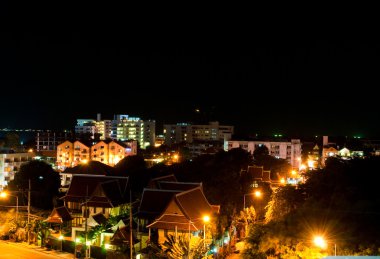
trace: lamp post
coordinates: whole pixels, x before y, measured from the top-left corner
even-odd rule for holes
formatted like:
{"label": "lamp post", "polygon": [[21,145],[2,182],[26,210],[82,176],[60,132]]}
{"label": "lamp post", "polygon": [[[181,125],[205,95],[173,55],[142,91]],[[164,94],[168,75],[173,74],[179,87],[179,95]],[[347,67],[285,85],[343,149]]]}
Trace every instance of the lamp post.
{"label": "lamp post", "polygon": [[6,198],[8,196],[16,197],[16,224],[18,221],[18,208],[19,210],[18,201],[18,196],[16,195],[12,195],[6,192],[1,192],[0,195],[1,198]]}
{"label": "lamp post", "polygon": [[[262,192],[259,190],[254,191],[256,192],[244,194],[243,205],[243,209],[246,210],[246,196],[250,195],[254,195],[254,197],[259,198],[263,197],[262,196]],[[245,236],[248,230],[248,224],[247,217],[246,215],[245,230]],[[257,216],[256,214],[255,219]]]}
{"label": "lamp post", "polygon": [[60,249],[61,247],[60,251],[62,252],[63,248],[63,240],[64,238],[62,234],[61,236],[60,234],[59,239],[61,242],[61,244]]}
{"label": "lamp post", "polygon": [[210,220],[210,217],[207,215],[206,214],[203,218],[204,226],[203,234],[204,244],[205,249],[206,247],[206,222],[207,224]]}
{"label": "lamp post", "polygon": [[245,211],[246,205],[246,199],[245,197],[249,195],[253,195],[252,194],[256,197],[259,198],[262,196],[262,192],[259,190],[258,190],[253,193],[250,193],[244,194],[243,205]]}

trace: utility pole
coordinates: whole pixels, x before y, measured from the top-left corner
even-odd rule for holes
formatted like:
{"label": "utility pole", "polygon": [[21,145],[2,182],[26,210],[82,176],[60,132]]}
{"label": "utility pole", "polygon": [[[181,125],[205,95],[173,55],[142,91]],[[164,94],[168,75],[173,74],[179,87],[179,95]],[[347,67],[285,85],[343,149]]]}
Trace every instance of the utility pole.
{"label": "utility pole", "polygon": [[87,201],[88,197],[87,199],[88,193],[88,184],[86,187],[85,207],[85,213],[84,211],[85,219],[85,258],[89,258],[88,255],[87,237],[87,227],[88,229],[87,222],[87,217],[90,215],[87,215],[87,205],[88,199]]}
{"label": "utility pole", "polygon": [[28,209],[27,207],[28,212],[26,213],[28,213],[27,218],[28,231],[27,235],[28,237],[27,240],[29,245],[30,239],[30,208],[31,192],[31,181],[29,178],[28,185]]}
{"label": "utility pole", "polygon": [[133,243],[133,235],[132,218],[132,201],[131,188],[130,191],[130,217],[129,221],[130,225],[130,258],[134,258],[132,257],[133,255],[133,249],[132,251]]}

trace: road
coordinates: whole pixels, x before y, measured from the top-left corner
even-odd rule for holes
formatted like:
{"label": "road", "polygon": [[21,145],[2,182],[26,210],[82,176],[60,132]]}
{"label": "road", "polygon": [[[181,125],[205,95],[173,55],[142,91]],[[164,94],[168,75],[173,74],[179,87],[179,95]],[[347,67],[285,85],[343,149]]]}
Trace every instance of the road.
{"label": "road", "polygon": [[8,244],[5,242],[1,242],[0,240],[0,258],[15,259],[45,259],[52,259],[63,258],[61,257],[44,253],[36,251],[35,250],[22,247],[16,245]]}

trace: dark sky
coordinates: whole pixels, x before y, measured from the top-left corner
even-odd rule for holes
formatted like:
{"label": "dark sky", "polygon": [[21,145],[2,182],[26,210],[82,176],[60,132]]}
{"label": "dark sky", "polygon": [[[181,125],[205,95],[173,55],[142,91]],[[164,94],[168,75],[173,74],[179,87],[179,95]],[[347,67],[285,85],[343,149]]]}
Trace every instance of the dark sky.
{"label": "dark sky", "polygon": [[[160,124],[201,119],[212,119],[235,125],[238,132],[267,134],[280,133],[293,135],[322,134],[344,135],[361,134],[368,136],[379,136],[379,97],[375,92],[379,85],[379,42],[360,40],[330,40],[273,38],[264,40],[261,36],[243,37],[217,27],[204,26],[193,30],[186,28],[163,28],[152,23],[147,31],[137,20],[134,24],[87,22],[68,26],[63,22],[56,26],[44,20],[38,23],[18,22],[12,10],[3,8],[2,13],[14,18],[3,34],[0,52],[0,70],[1,100],[0,127],[27,128],[69,128],[75,125],[75,118],[94,117],[99,112],[108,118],[117,113],[134,115],[147,119],[154,119]],[[200,115],[193,112],[196,107],[202,111]],[[27,14],[27,8],[20,11],[19,15]],[[61,10],[58,15],[66,13]]]}

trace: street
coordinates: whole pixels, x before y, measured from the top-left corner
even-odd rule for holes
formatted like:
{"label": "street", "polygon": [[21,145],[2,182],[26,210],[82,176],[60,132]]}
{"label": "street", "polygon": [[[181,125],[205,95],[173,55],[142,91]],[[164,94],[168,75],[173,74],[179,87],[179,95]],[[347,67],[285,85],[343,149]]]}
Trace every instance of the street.
{"label": "street", "polygon": [[13,259],[14,258],[21,259],[25,258],[26,259],[38,258],[39,259],[51,259],[62,258],[62,257],[41,252],[37,251],[14,244],[9,244],[6,242],[0,241],[0,258],[9,258]]}

